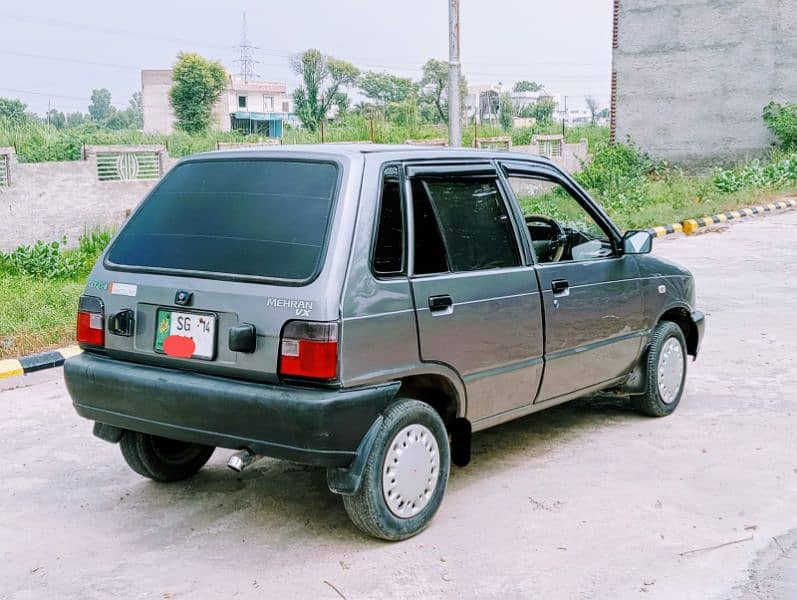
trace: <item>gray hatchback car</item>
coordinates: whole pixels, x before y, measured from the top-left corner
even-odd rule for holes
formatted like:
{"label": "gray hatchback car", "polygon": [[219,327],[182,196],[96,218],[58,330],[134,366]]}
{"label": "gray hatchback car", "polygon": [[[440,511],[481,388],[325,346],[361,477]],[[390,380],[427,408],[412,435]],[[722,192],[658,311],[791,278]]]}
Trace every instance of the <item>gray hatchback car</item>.
{"label": "gray hatchback car", "polygon": [[262,455],[326,467],[329,489],[340,495],[355,526],[372,535],[393,541],[410,537],[428,525],[443,500],[451,463],[462,466],[469,462],[471,433],[581,396],[609,390],[626,396],[637,411],[659,417],[675,411],[683,392],[688,355],[696,357],[704,327],[704,316],[694,308],[694,280],[687,270],[650,254],[652,238],[647,231],[622,232],[573,180],[545,158],[503,152],[368,145],[327,145],[207,153],[183,160],[162,179],[127,221],[93,270],[79,305],[77,335],[84,352],[65,363],[65,379],[78,414],[95,422],[94,434],[119,445],[129,466],[140,475],[165,483],[190,477],[205,464],[216,447],[232,449],[229,466],[240,471]]}

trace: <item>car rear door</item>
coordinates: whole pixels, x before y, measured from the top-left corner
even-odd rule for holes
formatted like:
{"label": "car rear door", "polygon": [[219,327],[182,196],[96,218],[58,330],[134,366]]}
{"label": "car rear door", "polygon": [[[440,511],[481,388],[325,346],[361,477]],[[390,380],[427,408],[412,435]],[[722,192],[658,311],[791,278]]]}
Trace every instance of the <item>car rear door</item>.
{"label": "car rear door", "polygon": [[[636,256],[621,255],[619,248],[619,234],[605,215],[567,178],[552,167],[523,162],[507,161],[502,163],[509,184],[523,209],[559,223],[571,240],[575,238],[581,243],[571,242],[572,253],[557,257],[536,257],[545,323],[545,372],[537,401],[541,402],[576,393],[616,379],[628,373],[637,359],[645,335],[643,301]],[[531,239],[532,247],[539,247],[539,240]]]}
{"label": "car rear door", "polygon": [[467,392],[467,416],[475,425],[480,420],[531,404],[537,392],[542,370],[543,333],[539,291],[533,267],[519,241],[518,226],[492,163],[464,165],[411,165],[407,167],[408,214],[411,226],[411,285],[415,304],[421,357],[423,361],[443,363],[452,367],[462,376]]}

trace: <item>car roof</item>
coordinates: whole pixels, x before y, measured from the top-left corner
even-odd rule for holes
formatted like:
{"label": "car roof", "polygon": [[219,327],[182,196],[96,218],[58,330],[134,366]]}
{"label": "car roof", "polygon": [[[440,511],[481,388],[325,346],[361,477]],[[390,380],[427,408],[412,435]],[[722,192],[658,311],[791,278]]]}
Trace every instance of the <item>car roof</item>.
{"label": "car roof", "polygon": [[186,160],[197,159],[250,158],[263,158],[275,156],[306,155],[313,155],[317,157],[352,157],[358,155],[379,155],[386,160],[422,159],[426,160],[438,158],[443,160],[458,159],[499,159],[532,160],[549,164],[555,164],[549,159],[540,155],[502,150],[442,147],[400,144],[338,143],[328,143],[326,144],[310,144],[282,145],[218,150],[194,155],[186,158]]}

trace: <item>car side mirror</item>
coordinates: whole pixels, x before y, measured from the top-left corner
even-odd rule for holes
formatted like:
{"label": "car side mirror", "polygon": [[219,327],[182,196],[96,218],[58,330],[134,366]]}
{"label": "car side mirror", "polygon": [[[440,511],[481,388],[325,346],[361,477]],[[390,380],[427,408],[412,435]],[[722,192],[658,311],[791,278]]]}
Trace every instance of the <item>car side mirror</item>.
{"label": "car side mirror", "polygon": [[629,230],[623,235],[622,242],[623,252],[626,254],[646,254],[651,252],[652,248],[653,236],[648,230]]}

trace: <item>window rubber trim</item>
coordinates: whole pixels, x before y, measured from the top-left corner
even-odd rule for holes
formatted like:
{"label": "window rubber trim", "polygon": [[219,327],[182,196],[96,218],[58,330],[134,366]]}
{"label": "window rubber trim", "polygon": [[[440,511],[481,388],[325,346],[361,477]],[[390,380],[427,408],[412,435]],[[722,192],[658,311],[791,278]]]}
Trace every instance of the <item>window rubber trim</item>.
{"label": "window rubber trim", "polygon": [[420,179],[428,199],[446,255],[448,270],[435,273],[415,274],[413,265],[413,276],[422,277],[433,275],[470,273],[493,270],[492,268],[486,269],[454,270],[451,264],[449,247],[441,222],[436,204],[425,180],[440,178],[450,179],[462,172],[465,179],[475,178],[480,179],[489,179],[495,183],[495,187],[505,212],[505,216],[511,221],[510,229],[514,240],[514,250],[518,264],[507,267],[498,267],[494,269],[521,268],[526,266],[524,248],[515,223],[514,210],[502,187],[503,183],[500,177],[500,172],[491,164],[488,171],[464,169],[460,170],[449,170],[443,173],[435,171],[439,176],[418,175],[414,178]]}
{"label": "window rubber trim", "polygon": [[[372,275],[375,279],[388,281],[407,277],[408,271],[408,226],[404,185],[405,181],[404,170],[400,161],[394,161],[381,164],[378,178],[380,189],[374,219],[371,230],[371,240],[369,254],[369,268]],[[381,212],[383,204],[384,188],[383,184],[385,171],[392,166],[396,168],[399,181],[400,208],[403,228],[402,235],[403,240],[402,257],[402,268],[400,272],[388,273],[380,273],[375,270],[374,260],[381,221]]]}
{"label": "window rubber trim", "polygon": [[[569,176],[553,165],[531,162],[527,163],[519,160],[498,159],[501,173],[507,180],[512,176],[547,180],[562,186],[596,222],[608,235],[615,254],[612,258],[622,257],[621,246],[621,234],[619,229],[608,216],[603,208],[596,202]],[[516,194],[507,181],[508,186],[516,203],[520,206]],[[534,258],[536,264],[536,254]]]}

